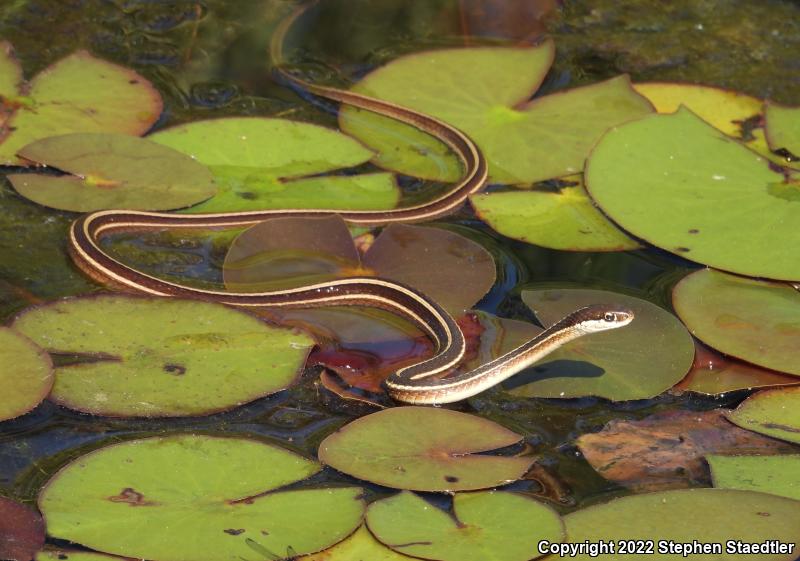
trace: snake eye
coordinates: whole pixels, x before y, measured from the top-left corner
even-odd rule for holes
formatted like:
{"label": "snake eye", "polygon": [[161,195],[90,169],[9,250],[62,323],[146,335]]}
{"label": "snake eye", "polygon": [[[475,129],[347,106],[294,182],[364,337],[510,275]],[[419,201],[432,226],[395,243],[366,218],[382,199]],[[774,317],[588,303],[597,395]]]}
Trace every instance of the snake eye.
{"label": "snake eye", "polygon": [[616,314],[615,314],[611,312],[608,312],[604,314],[604,318],[603,319],[607,322],[612,322],[616,321]]}

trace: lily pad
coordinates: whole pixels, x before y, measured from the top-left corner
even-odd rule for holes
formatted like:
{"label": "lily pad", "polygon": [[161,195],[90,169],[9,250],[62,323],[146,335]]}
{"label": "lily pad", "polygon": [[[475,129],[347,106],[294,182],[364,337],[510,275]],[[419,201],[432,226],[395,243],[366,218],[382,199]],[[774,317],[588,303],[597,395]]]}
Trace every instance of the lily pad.
{"label": "lily pad", "polygon": [[673,292],[673,303],[679,316],[696,337],[717,350],[760,366],[800,377],[800,293],[788,285],[743,278],[708,269],[689,274],[677,284]]}
{"label": "lily pad", "polygon": [[364,163],[372,157],[373,153],[354,140],[336,131],[311,124],[280,119],[238,117],[194,122],[165,129],[149,136],[150,140],[187,154],[211,170],[219,190],[218,194],[207,202],[192,208],[189,212],[227,212],[281,208],[383,209],[393,208],[399,199],[399,190],[391,174],[385,173],[323,177],[308,177]]}
{"label": "lily pad", "polygon": [[461,493],[454,495],[452,515],[434,507],[413,493],[404,492],[371,504],[367,512],[367,525],[379,540],[398,551],[418,558],[446,561],[528,561],[540,556],[537,546],[542,540],[559,543],[564,538],[564,527],[559,515],[548,506],[517,494],[493,491],[489,492]]}
{"label": "lily pad", "polygon": [[763,456],[745,455],[728,456],[720,455],[708,455],[706,459],[711,469],[714,487],[721,488],[747,490],[773,494],[793,499],[800,500],[800,455]]}
{"label": "lily pad", "polygon": [[748,398],[735,410],[727,415],[728,419],[743,428],[776,438],[800,444],[800,387],[785,388],[761,391]]}
{"label": "lily pad", "polygon": [[685,378],[674,387],[671,391],[678,393],[686,391],[710,395],[720,395],[736,390],[793,385],[800,385],[800,378],[765,369],[733,358],[726,357],[699,343],[696,343],[695,361],[690,371]]}
{"label": "lily pad", "polygon": [[[633,541],[634,551],[621,556],[616,553],[593,555],[586,553],[569,557],[576,560],[618,561],[622,557],[635,561],[653,559],[661,544],[667,549],[656,557],[660,560],[685,560],[687,552],[692,560],[736,560],[745,561],[757,557],[760,561],[795,560],[797,553],[771,553],[753,549],[753,543],[760,547],[767,540],[793,544],[800,540],[800,502],[777,496],[754,492],[722,489],[686,489],[636,495],[625,497],[577,511],[564,517],[569,542],[576,543],[612,540],[617,544],[621,541]],[[696,553],[676,548],[692,546],[693,540],[705,544],[720,544],[721,552]],[[653,541],[653,553],[644,553],[648,541]],[[640,552],[636,552],[635,543],[645,542]],[[733,548],[741,548],[729,552],[726,548],[730,543]],[[559,559],[554,555],[545,559]]]}
{"label": "lily pad", "polygon": [[691,260],[736,273],[785,280],[800,280],[800,263],[783,257],[800,243],[800,233],[794,225],[800,217],[800,191],[790,173],[773,170],[769,162],[700,119],[686,108],[674,114],[652,116],[611,129],[597,144],[587,162],[586,182],[589,193],[607,215],[628,232],[661,248]]}
{"label": "lily pad", "polygon": [[[403,56],[369,74],[355,86],[354,91],[387,100],[439,118],[463,130],[480,146],[487,158],[491,182],[508,184],[531,183],[580,171],[591,147],[607,128],[652,112],[651,104],[633,91],[627,78],[623,77],[527,101],[541,84],[553,60],[554,46],[550,40],[536,47],[524,48],[487,47],[435,50]],[[362,140],[378,152],[377,164],[409,175],[451,181],[458,176],[457,168],[441,156],[441,147],[433,144],[428,136],[393,121],[345,106],[340,112],[340,125],[344,131]]]}
{"label": "lily pad", "polygon": [[59,301],[23,312],[12,325],[52,353],[76,355],[80,360],[56,369],[56,381],[50,398],[57,404],[99,415],[146,417],[204,415],[231,408],[283,389],[294,380],[313,342],[308,336],[268,326],[254,317],[221,305],[207,302],[171,299],[152,299],[112,295]]}
{"label": "lily pad", "polygon": [[453,491],[481,489],[505,484],[520,478],[530,467],[535,458],[524,457],[491,456],[478,453],[508,446],[519,442],[523,437],[488,420],[450,410],[421,407],[396,407],[357,419],[326,438],[321,444],[319,450],[319,460],[338,470],[358,478],[394,488],[427,491]]}
{"label": "lily pad", "polygon": [[41,516],[33,510],[15,501],[4,497],[0,497],[0,559],[14,561],[29,561],[43,547],[45,538],[45,527]]}
{"label": "lily pad", "polygon": [[567,397],[598,396],[617,401],[650,398],[668,389],[685,376],[693,361],[694,347],[691,337],[684,327],[672,314],[653,304],[635,297],[611,292],[585,289],[524,290],[521,298],[533,310],[543,325],[551,325],[575,310],[588,305],[603,304],[622,306],[632,309],[635,314],[634,322],[623,328],[590,335],[571,342],[551,354],[526,372],[510,379],[506,384],[512,394],[529,397]]}
{"label": "lily pad", "polygon": [[268,492],[311,476],[321,468],[317,463],[280,448],[256,440],[192,435],[175,435],[125,442],[106,447],[83,456],[64,467],[46,484],[39,497],[39,504],[51,536],[72,541],[100,551],[142,559],[214,561],[220,559],[283,559],[324,549],[346,537],[360,524],[364,506],[360,499],[361,489],[352,487]]}
{"label": "lily pad", "polygon": [[357,531],[347,538],[334,546],[322,552],[302,557],[297,561],[409,561],[409,557],[398,553],[376,540],[365,526],[361,526]]}
{"label": "lily pad", "polygon": [[0,387],[4,388],[3,396],[0,400],[0,421],[15,418],[35,408],[49,393],[54,381],[52,363],[48,354],[29,339],[8,328],[0,327]]}
{"label": "lily pad", "polygon": [[128,558],[87,551],[64,549],[46,549],[39,552],[35,557],[35,561],[127,561]]}
{"label": "lily pad", "polygon": [[620,251],[636,249],[642,246],[611,223],[594,205],[581,184],[562,188],[555,192],[543,190],[490,193],[470,196],[470,201],[479,217],[497,232],[514,239],[552,249],[574,251]]}
{"label": "lily pad", "polygon": [[774,151],[787,151],[795,163],[800,157],[800,107],[788,107],[773,103],[768,103],[765,111],[766,127],[766,133],[770,148]]}
{"label": "lily pad", "polygon": [[182,153],[141,138],[126,135],[102,133],[76,133],[50,137],[31,143],[18,151],[19,155],[33,162],[67,172],[72,175],[61,176],[32,174],[11,174],[7,176],[16,190],[26,198],[48,207],[80,212],[114,208],[123,208],[143,210],[168,210],[189,206],[213,196],[216,191],[210,170]]}
{"label": "lily pad", "polygon": [[143,135],[156,121],[162,110],[162,99],[149,81],[133,71],[94,57],[86,51],[79,51],[62,59],[41,72],[28,84],[18,84],[13,92],[6,93],[12,82],[19,82],[20,73],[15,60],[10,59],[7,43],[2,57],[3,90],[4,104],[13,106],[14,111],[6,123],[7,130],[0,144],[0,165],[27,165],[26,161],[17,157],[17,152],[24,146],[42,138],[77,132],[97,132]]}
{"label": "lily pad", "polygon": [[712,453],[729,454],[777,454],[794,452],[794,446],[740,428],[727,421],[723,414],[728,411],[718,409],[704,412],[684,411],[668,411],[657,413],[641,420],[612,420],[598,433],[581,435],[577,441],[578,447],[594,469],[606,479],[641,492],[709,483],[707,469],[702,457]]}

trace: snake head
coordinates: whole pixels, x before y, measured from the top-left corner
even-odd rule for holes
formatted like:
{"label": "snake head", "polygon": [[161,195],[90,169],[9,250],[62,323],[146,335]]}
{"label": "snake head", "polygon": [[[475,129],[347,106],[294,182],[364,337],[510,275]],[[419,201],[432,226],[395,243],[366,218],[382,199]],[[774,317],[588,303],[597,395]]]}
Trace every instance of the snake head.
{"label": "snake head", "polygon": [[606,305],[593,305],[578,310],[572,314],[570,314],[573,324],[585,333],[592,333],[622,327],[628,325],[634,318],[634,312],[630,309],[622,306]]}

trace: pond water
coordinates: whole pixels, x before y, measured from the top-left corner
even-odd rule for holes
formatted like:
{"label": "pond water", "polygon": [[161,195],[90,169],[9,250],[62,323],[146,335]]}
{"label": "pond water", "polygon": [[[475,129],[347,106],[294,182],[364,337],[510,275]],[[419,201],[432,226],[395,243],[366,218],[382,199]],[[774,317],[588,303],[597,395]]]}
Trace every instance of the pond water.
{"label": "pond water", "polygon": [[[287,64],[309,81],[345,88],[375,68],[409,52],[442,47],[531,44],[548,35],[556,44],[556,57],[536,97],[629,73],[633,82],[660,81],[696,82],[725,88],[789,105],[800,105],[800,4],[787,1],[680,0],[668,3],[629,0],[625,2],[458,0],[324,0],[303,15],[286,41]],[[156,129],[204,119],[238,116],[271,116],[337,127],[332,105],[290,87],[272,71],[268,50],[273,31],[295,4],[290,0],[190,1],[102,0],[4,0],[0,6],[0,36],[12,43],[27,78],[79,48],[136,71],[152,82],[165,101]],[[186,419],[119,419],[81,414],[46,401],[28,414],[0,424],[0,494],[33,505],[43,485],[59,468],[86,452],[129,439],[175,432],[250,436],[267,440],[313,459],[322,440],[352,420],[375,410],[368,406],[344,401],[318,386],[319,368],[308,368],[291,388],[224,413]],[[522,435],[524,440],[501,454],[534,453],[539,466],[506,489],[536,497],[564,514],[632,491],[599,476],[575,445],[577,436],[598,431],[610,420],[636,420],[667,411],[703,411],[735,407],[753,392],[743,389],[716,396],[664,393],[654,398],[616,402],[596,397],[565,399],[526,398],[495,390],[449,407],[494,421]],[[511,239],[492,230],[467,207],[435,224],[477,242],[491,253],[497,267],[497,281],[475,308],[503,317],[536,323],[536,317],[520,298],[525,289],[594,288],[635,296],[671,310],[672,289],[681,278],[702,266],[654,247],[621,252],[558,251]],[[44,208],[20,197],[5,179],[0,187],[0,318],[6,324],[24,308],[62,297],[106,292],[75,269],[66,253],[67,227],[78,214]],[[220,286],[226,245],[233,236],[123,235],[111,245],[118,255],[144,270],[194,285]],[[395,491],[327,468],[297,486],[360,485],[368,502],[392,495]],[[444,182],[429,182],[405,176],[401,180],[403,205],[425,200],[444,189]],[[711,485],[707,474],[685,484],[703,487]],[[428,499],[446,507],[447,498],[431,494]],[[538,188],[555,191],[561,186],[551,181]],[[510,188],[492,184],[488,192],[503,192]],[[373,164],[363,164],[358,171],[375,171]]]}

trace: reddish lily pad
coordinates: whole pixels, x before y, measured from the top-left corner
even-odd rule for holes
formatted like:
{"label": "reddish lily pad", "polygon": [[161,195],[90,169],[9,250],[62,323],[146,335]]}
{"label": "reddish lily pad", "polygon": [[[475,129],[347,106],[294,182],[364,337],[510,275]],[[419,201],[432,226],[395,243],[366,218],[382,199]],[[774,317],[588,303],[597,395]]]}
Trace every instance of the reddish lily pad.
{"label": "reddish lily pad", "polygon": [[268,326],[250,315],[221,305],[207,302],[171,299],[152,299],[110,295],[59,301],[23,312],[12,325],[52,353],[76,355],[83,360],[57,368],[51,400],[70,408],[101,415],[146,417],[204,415],[231,408],[286,388],[297,375],[313,342],[308,336]]}
{"label": "reddish lily pad", "polygon": [[693,361],[694,347],[691,337],[684,327],[672,314],[649,302],[630,296],[605,291],[582,289],[525,290],[521,298],[536,314],[543,325],[551,325],[576,309],[593,304],[621,305],[634,310],[635,320],[624,328],[590,335],[568,343],[548,356],[525,373],[511,379],[506,385],[513,394],[534,397],[560,397],[567,398],[591,395],[614,400],[626,400],[651,398],[668,389],[685,376]]}
{"label": "reddish lily pad", "polygon": [[688,275],[677,284],[673,292],[673,303],[677,313],[696,337],[717,350],[763,367],[800,377],[800,294],[789,285],[744,278],[705,268]]}
{"label": "reddish lily pad", "polygon": [[743,428],[776,438],[800,444],[800,388],[796,387],[785,388],[761,391],[748,398],[735,410],[727,415],[728,419]]}
{"label": "reddish lily pad", "polygon": [[745,455],[728,456],[722,455],[709,455],[706,459],[711,469],[714,487],[721,488],[747,490],[775,494],[800,501],[800,455],[763,456]]}
{"label": "reddish lily pad", "polygon": [[612,420],[598,433],[581,435],[577,442],[580,450],[595,470],[607,479],[638,491],[646,490],[651,491],[708,483],[708,472],[702,458],[709,454],[776,454],[793,452],[797,448],[780,441],[758,435],[731,424],[724,416],[727,410],[716,410],[707,412],[669,411],[655,414],[638,421]]}
{"label": "reddish lily pad", "polygon": [[800,107],[788,107],[773,103],[768,103],[765,111],[766,127],[766,133],[770,148],[774,151],[787,151],[796,166],[800,155]]}
{"label": "reddish lily pad", "polygon": [[319,464],[277,447],[256,440],[195,435],[173,435],[114,444],[80,457],[60,470],[46,485],[39,496],[39,505],[47,523],[48,533],[104,552],[143,559],[212,561],[220,559],[286,559],[324,549],[346,537],[360,525],[364,506],[359,488],[307,488],[291,491],[274,491],[286,485],[305,479],[320,470]]}
{"label": "reddish lily pad", "polygon": [[[630,541],[634,551],[621,556],[618,552],[593,555],[588,552],[572,555],[569,559],[609,561],[653,559],[659,545],[663,543],[668,551],[655,556],[659,560],[679,561],[687,557],[699,561],[746,561],[756,558],[760,561],[794,561],[798,552],[790,553],[787,545],[783,553],[761,552],[760,547],[769,540],[792,545],[800,540],[800,501],[757,492],[722,489],[683,489],[629,496],[579,510],[564,517],[569,543],[612,541],[616,544]],[[694,553],[683,544],[692,546],[695,541],[706,544],[719,544],[720,552]],[[645,553],[649,541],[653,541],[653,553]],[[559,559],[556,554],[545,558],[549,561]],[[733,552],[725,549],[732,542]],[[644,543],[640,550],[637,543]]]}
{"label": "reddish lily pad", "polygon": [[357,419],[328,437],[321,444],[319,450],[320,461],[338,470],[368,481],[395,488],[430,491],[452,491],[481,489],[505,484],[520,478],[530,467],[535,458],[522,457],[491,456],[478,453],[512,445],[520,441],[521,436],[485,419],[450,410],[419,407],[396,407]]}
{"label": "reddish lily pad", "polygon": [[564,537],[564,527],[559,515],[548,506],[517,494],[493,491],[455,494],[452,515],[432,506],[416,494],[405,491],[394,496],[371,504],[367,512],[367,526],[380,541],[399,552],[419,558],[444,561],[528,561],[540,555],[537,546],[541,541],[560,542]]}
{"label": "reddish lily pad", "polygon": [[278,119],[238,117],[194,122],[162,130],[148,137],[155,142],[178,150],[209,167],[219,188],[218,195],[188,212],[227,212],[279,208],[386,209],[396,206],[400,193],[391,173],[375,173],[355,175],[309,177],[365,163],[373,153],[354,140],[336,131],[307,123]]}
{"label": "reddish lily pad", "polygon": [[[28,84],[19,84],[13,93],[0,91],[6,107],[13,106],[13,112],[6,124],[6,130],[0,145],[0,165],[27,165],[26,160],[18,158],[16,154],[24,146],[42,138],[76,132],[113,133],[140,135],[146,132],[156,121],[162,110],[162,102],[159,94],[147,80],[133,71],[94,57],[86,51],[79,51],[64,58],[42,71]],[[4,74],[3,89],[7,91],[12,82],[18,82],[20,74],[15,61],[9,57],[9,48],[6,42],[0,73]]]}
{"label": "reddish lily pad", "polygon": [[0,559],[14,561],[30,561],[44,545],[45,535],[44,523],[41,516],[35,511],[23,505],[5,497],[0,497]]}
{"label": "reddish lily pad", "polygon": [[52,388],[54,379],[52,363],[48,354],[31,340],[15,331],[0,326],[0,387],[4,388],[3,396],[0,400],[0,421],[15,418],[33,409],[46,397]]}
{"label": "reddish lily pad", "polygon": [[216,190],[211,173],[207,168],[182,153],[141,138],[119,134],[97,133],[77,133],[50,137],[32,143],[19,150],[18,154],[33,162],[67,172],[72,175],[60,176],[33,174],[11,174],[7,177],[20,194],[42,205],[58,209],[82,212],[114,208],[124,208],[144,210],[168,210],[189,206],[213,196]]}
{"label": "reddish lily pad", "polygon": [[[554,46],[550,40],[536,47],[524,48],[483,47],[426,51],[401,57],[369,74],[355,86],[354,90],[399,104],[439,118],[461,129],[476,141],[488,159],[490,180],[497,183],[529,183],[579,172],[591,147],[607,128],[652,112],[651,104],[633,91],[627,78],[623,77],[527,101],[540,85],[553,60]],[[453,181],[459,174],[451,160],[442,156],[442,149],[427,136],[405,125],[349,107],[340,110],[340,127],[380,152],[376,160],[379,165],[411,175]]]}

